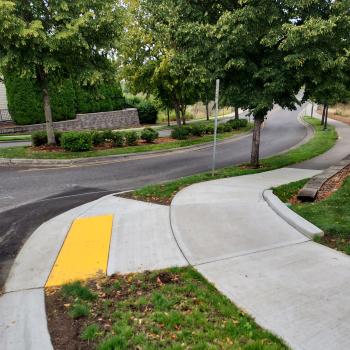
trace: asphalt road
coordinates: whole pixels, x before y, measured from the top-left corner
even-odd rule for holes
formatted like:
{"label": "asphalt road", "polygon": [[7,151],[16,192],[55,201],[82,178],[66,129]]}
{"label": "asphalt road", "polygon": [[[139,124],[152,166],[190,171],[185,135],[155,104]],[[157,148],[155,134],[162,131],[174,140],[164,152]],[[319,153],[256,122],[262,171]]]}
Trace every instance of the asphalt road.
{"label": "asphalt road", "polygon": [[[207,171],[211,168],[212,150],[209,148],[195,151],[184,150],[179,152],[157,155],[151,155],[137,159],[122,160],[103,165],[99,165],[54,169],[0,168],[0,287],[6,278],[9,268],[23,243],[40,224],[57,215],[67,210],[98,198],[112,192],[118,192],[132,189],[152,183],[156,183],[196,173]],[[300,112],[301,108],[295,111],[285,111],[277,107],[270,114],[262,134],[261,156],[266,157],[286,150],[301,142],[307,135],[306,127],[298,122],[297,117]],[[218,168],[249,161],[250,155],[251,135],[242,139],[222,144],[218,147],[217,164]]]}

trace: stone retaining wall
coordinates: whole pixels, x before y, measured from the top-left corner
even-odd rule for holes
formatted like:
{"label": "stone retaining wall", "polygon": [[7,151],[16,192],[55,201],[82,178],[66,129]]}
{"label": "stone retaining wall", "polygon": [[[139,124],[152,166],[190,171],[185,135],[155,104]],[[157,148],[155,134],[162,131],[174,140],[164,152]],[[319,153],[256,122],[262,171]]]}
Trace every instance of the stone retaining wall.
{"label": "stone retaining wall", "polygon": [[[54,129],[58,131],[87,130],[112,129],[117,129],[139,127],[140,125],[137,109],[127,109],[116,111],[82,114],[78,114],[75,119],[66,121],[54,122]],[[38,131],[45,130],[46,126],[43,122],[43,124],[25,125],[21,126],[7,127],[0,128],[0,134],[26,133],[30,133],[34,131]]]}

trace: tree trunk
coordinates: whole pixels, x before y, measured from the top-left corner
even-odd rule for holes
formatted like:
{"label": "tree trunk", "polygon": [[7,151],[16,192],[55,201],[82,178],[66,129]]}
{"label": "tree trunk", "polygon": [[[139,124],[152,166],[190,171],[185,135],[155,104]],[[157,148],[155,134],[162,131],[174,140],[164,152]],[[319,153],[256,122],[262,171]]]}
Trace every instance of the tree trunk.
{"label": "tree trunk", "polygon": [[324,122],[324,130],[327,130],[328,124],[328,115],[329,107],[327,104],[326,108]]}
{"label": "tree trunk", "polygon": [[324,104],[323,109],[322,117],[321,121],[321,125],[324,125],[325,118],[326,108],[326,104]]}
{"label": "tree trunk", "polygon": [[186,125],[186,107],[188,106],[184,105],[186,106],[182,106],[181,110],[182,120],[182,124],[185,125]]}
{"label": "tree trunk", "polygon": [[176,118],[177,126],[180,127],[181,127],[181,114],[179,106],[176,105],[174,109],[175,109]]}
{"label": "tree trunk", "polygon": [[206,105],[205,103],[206,109],[206,116],[208,122],[210,118],[209,107],[209,101],[206,101]]}
{"label": "tree trunk", "polygon": [[39,73],[39,78],[42,91],[43,103],[44,112],[46,124],[46,128],[48,143],[50,145],[56,145],[56,142],[54,133],[53,122],[51,104],[48,88],[48,80],[46,74],[42,69]]}
{"label": "tree trunk", "polygon": [[239,108],[237,107],[235,107],[235,119],[238,120],[239,118]]}
{"label": "tree trunk", "polygon": [[167,114],[168,126],[170,126],[170,111],[168,107],[167,109]]}
{"label": "tree trunk", "polygon": [[252,144],[251,159],[251,164],[254,168],[258,168],[260,164],[260,145],[261,129],[264,119],[265,118],[259,118],[255,117],[254,122],[254,127]]}

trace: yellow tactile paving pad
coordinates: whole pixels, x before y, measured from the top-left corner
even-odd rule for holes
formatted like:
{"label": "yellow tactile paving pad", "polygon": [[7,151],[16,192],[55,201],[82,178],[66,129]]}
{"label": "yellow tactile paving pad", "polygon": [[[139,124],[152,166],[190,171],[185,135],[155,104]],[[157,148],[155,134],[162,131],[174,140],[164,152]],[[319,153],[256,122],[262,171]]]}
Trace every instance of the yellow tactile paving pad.
{"label": "yellow tactile paving pad", "polygon": [[113,221],[113,215],[101,216],[75,219],[69,231],[59,254],[53,267],[45,287],[58,286],[78,280],[85,280],[95,276],[100,273],[106,274],[108,261],[110,243]]}

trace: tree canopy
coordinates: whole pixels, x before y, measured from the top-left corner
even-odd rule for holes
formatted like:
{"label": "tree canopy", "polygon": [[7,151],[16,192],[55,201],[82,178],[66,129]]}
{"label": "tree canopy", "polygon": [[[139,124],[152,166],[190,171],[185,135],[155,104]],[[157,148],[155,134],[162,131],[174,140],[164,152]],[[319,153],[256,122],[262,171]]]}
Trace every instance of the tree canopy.
{"label": "tree canopy", "polygon": [[113,0],[77,0],[73,1],[51,0],[0,0],[0,70],[4,71],[15,72],[19,75],[33,78],[37,80],[43,93],[43,102],[47,126],[49,143],[55,143],[52,125],[52,117],[48,87],[50,79],[54,78],[74,76],[75,79],[80,79],[84,82],[94,83],[107,73],[112,67],[110,58],[115,54],[116,43],[122,30],[122,8]]}

